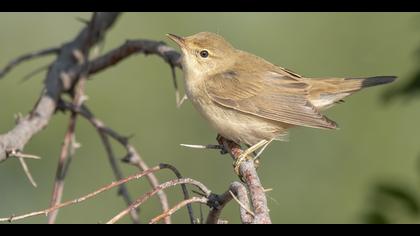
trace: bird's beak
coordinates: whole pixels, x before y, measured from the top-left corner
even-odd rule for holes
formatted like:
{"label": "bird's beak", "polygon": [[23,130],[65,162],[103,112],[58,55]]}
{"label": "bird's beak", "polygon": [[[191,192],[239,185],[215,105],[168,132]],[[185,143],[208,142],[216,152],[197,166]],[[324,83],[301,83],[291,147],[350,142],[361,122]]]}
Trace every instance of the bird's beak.
{"label": "bird's beak", "polygon": [[184,38],[173,34],[166,34],[167,37],[172,40],[182,48],[183,47],[185,47],[185,42]]}

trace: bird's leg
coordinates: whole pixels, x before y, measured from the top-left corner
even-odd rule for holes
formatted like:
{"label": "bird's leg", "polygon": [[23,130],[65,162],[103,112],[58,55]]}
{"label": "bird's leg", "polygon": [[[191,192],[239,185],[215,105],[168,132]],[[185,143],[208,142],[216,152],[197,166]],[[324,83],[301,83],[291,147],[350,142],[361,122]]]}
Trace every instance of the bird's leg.
{"label": "bird's leg", "polygon": [[[223,155],[227,154],[229,152],[225,147],[223,144],[220,144],[221,147],[220,154]],[[219,134],[218,133],[216,139],[219,143],[219,139],[220,140],[224,137]]]}
{"label": "bird's leg", "polygon": [[254,158],[249,156],[251,155],[251,154],[260,148],[264,147],[264,148],[272,141],[262,140],[261,141],[247,149],[248,150],[244,150],[241,154],[235,161],[233,164],[235,172],[239,177],[240,175],[239,169],[241,164],[241,163],[247,160],[251,159],[253,160]]}

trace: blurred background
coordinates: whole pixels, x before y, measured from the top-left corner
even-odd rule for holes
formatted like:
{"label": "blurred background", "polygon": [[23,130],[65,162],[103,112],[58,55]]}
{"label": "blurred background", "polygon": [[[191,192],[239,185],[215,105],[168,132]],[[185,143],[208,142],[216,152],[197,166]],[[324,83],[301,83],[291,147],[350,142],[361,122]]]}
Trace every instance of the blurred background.
{"label": "blurred background", "polygon": [[[346,99],[346,103],[336,106],[327,112],[327,116],[339,123],[341,130],[328,131],[297,127],[291,131],[290,142],[275,142],[264,152],[259,172],[264,187],[274,189],[267,194],[272,218],[274,223],[419,223],[420,165],[418,158],[420,151],[420,98],[415,96],[420,85],[420,32],[420,14],[410,13],[124,13],[108,33],[104,43],[103,53],[119,45],[128,39],[144,39],[163,40],[174,46],[164,35],[170,33],[186,36],[202,31],[218,32],[235,46],[309,77],[350,77],[384,75],[396,75],[400,79],[393,84],[367,89]],[[87,84],[88,105],[97,116],[118,132],[128,135],[133,134],[132,143],[151,167],[161,162],[173,164],[186,176],[203,182],[216,193],[223,193],[232,181],[238,180],[232,169],[232,159],[226,155],[222,157],[218,151],[189,149],[180,147],[180,143],[203,144],[215,143],[216,134],[201,118],[188,101],[180,109],[176,108],[170,69],[159,57],[139,55],[129,58],[119,65],[94,76]],[[68,114],[56,114],[47,128],[33,138],[25,148],[25,152],[41,156],[41,161],[27,161],[39,187],[34,189],[26,178],[17,160],[9,160],[0,164],[0,218],[42,209],[49,205],[59,152],[68,120]],[[84,25],[77,18],[90,19],[90,13],[0,13],[0,67],[17,56],[31,51],[59,45],[73,38]],[[63,200],[67,200],[84,195],[114,180],[104,149],[96,132],[86,121],[79,119],[77,129],[77,140],[83,145],[77,151],[67,176]],[[22,78],[31,71],[52,61],[52,56],[25,63],[0,80],[0,133],[5,133],[14,126],[14,114],[30,112],[40,93],[45,71],[22,83]],[[58,217],[58,223],[98,223],[105,222],[125,207],[123,200],[116,196],[118,190],[112,190],[84,203],[62,209]],[[157,200],[153,199],[140,209],[144,223],[159,213],[160,207]],[[238,204],[231,202],[221,217],[232,223],[239,223]],[[145,179],[128,184],[132,197],[138,197],[150,188]],[[171,206],[182,198],[180,188],[168,190]],[[174,215],[173,220],[177,223],[189,223],[184,209]],[[46,218],[42,216],[25,220],[20,223],[46,223]],[[157,174],[161,181],[173,178],[172,174],[163,171]],[[126,175],[138,172],[133,167],[121,164]],[[119,156],[123,157],[125,150],[114,144]],[[177,74],[181,84],[182,72],[178,70]],[[128,216],[121,222],[130,223]]]}

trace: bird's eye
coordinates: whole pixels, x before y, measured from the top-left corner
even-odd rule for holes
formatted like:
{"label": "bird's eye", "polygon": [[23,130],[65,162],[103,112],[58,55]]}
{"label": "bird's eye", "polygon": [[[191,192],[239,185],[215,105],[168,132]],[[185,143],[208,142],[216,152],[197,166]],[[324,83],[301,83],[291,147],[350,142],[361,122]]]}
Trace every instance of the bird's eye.
{"label": "bird's eye", "polygon": [[202,58],[206,58],[210,55],[209,54],[207,50],[204,50],[200,51],[200,55]]}

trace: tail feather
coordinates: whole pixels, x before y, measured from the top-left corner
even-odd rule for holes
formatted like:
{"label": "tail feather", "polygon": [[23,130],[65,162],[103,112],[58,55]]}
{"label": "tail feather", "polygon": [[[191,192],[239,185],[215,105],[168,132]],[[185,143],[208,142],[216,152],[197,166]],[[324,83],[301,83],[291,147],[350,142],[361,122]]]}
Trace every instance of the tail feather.
{"label": "tail feather", "polygon": [[393,82],[397,77],[395,76],[374,76],[376,77],[360,78],[347,78],[344,80],[355,80],[360,82],[360,88],[363,88],[370,87]]}
{"label": "tail feather", "polygon": [[394,76],[374,76],[376,77],[360,78],[355,78],[333,79],[316,79],[311,81],[310,99],[314,106],[322,110],[326,109],[330,107],[344,98],[364,88],[390,83],[394,81],[398,77]]}

